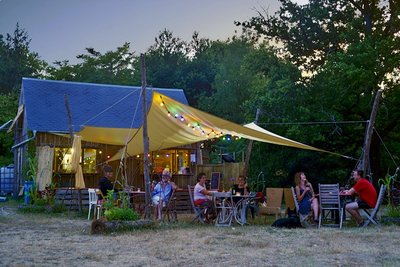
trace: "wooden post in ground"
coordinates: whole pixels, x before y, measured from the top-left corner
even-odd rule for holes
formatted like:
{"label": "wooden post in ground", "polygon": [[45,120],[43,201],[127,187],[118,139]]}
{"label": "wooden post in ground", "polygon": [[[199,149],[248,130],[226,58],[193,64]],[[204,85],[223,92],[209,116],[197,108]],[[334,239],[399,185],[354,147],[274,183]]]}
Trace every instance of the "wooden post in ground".
{"label": "wooden post in ground", "polygon": [[[254,140],[249,140],[249,141],[246,152],[245,157],[244,168],[243,166],[242,175],[245,177],[247,177],[249,167],[249,163],[252,151],[253,141]],[[259,118],[260,110],[261,109],[257,109],[256,113],[256,117],[254,122],[257,123]]]}
{"label": "wooden post in ground", "polygon": [[143,144],[144,148],[143,155],[144,172],[145,190],[145,219],[151,219],[152,215],[150,204],[151,203],[151,199],[150,180],[148,167],[149,165],[149,161],[148,157],[149,151],[149,141],[147,129],[147,114],[146,91],[147,84],[146,79],[146,70],[144,54],[140,54],[141,64],[141,76],[142,88],[143,110]]}
{"label": "wooden post in ground", "polygon": [[[363,148],[362,158],[357,167],[359,170],[363,170],[365,175],[369,167],[369,153],[372,135],[375,121],[378,109],[378,107],[380,100],[381,99],[383,90],[381,89],[377,91],[374,102],[372,110],[368,124],[365,136]],[[372,177],[370,177],[371,181]]]}

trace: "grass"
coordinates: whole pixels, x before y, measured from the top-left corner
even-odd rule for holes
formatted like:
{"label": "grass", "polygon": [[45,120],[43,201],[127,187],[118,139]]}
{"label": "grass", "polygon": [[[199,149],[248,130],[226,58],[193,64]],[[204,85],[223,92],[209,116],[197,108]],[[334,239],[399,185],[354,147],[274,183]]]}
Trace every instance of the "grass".
{"label": "grass", "polygon": [[[255,266],[400,266],[400,253],[398,249],[400,242],[399,226],[390,226],[359,228],[347,226],[342,229],[332,228],[310,229],[289,229],[274,228],[269,225],[275,220],[274,216],[267,216],[267,224],[264,224],[264,217],[258,217],[247,226],[241,226],[234,224],[230,227],[218,227],[191,222],[193,215],[178,215],[178,223],[164,223],[154,230],[142,230],[106,235],[94,236],[89,234],[90,222],[86,220],[87,213],[82,218],[71,212],[56,216],[51,216],[44,214],[22,214],[9,212],[7,216],[0,215],[0,266],[24,266],[28,265],[45,266],[61,265],[76,266],[123,266],[151,266],[155,265],[170,266],[230,266],[234,265]],[[1,203],[0,210],[12,211],[13,207],[5,206]],[[14,253],[21,250],[25,253]]]}

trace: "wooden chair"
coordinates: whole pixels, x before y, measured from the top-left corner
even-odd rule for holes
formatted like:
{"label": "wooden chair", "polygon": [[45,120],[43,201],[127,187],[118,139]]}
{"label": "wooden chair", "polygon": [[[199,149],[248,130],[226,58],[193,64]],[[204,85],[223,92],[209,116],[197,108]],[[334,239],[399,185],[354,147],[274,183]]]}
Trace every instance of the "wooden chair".
{"label": "wooden chair", "polygon": [[283,193],[283,188],[266,188],[266,196],[267,204],[264,208],[264,206],[260,207],[259,211],[259,215],[265,215],[264,222],[266,223],[267,214],[268,215],[275,215],[276,219],[281,216],[281,209]]}
{"label": "wooden chair", "polygon": [[[329,221],[334,221],[326,225],[333,226],[338,225],[342,229],[343,215],[343,209],[341,205],[339,193],[339,184],[319,184],[319,204],[320,208],[319,221],[318,227],[320,228],[323,223]],[[335,217],[339,215],[339,218]]]}
{"label": "wooden chair", "polygon": [[195,214],[195,216],[192,221],[193,222],[198,221],[202,223],[203,225],[205,222],[205,207],[199,207],[195,206],[194,201],[193,195],[194,193],[194,186],[192,186],[188,185],[188,190],[192,207]]}
{"label": "wooden chair", "polygon": [[291,211],[295,211],[296,210],[296,206],[293,198],[292,193],[290,188],[284,188],[283,191],[285,203],[286,211],[286,216],[289,208]]}
{"label": "wooden chair", "polygon": [[162,208],[162,220],[164,223],[167,218],[168,222],[177,222],[176,200],[175,194],[175,190],[173,190],[169,199],[165,206],[165,207]]}
{"label": "wooden chair", "polygon": [[374,209],[371,210],[373,211],[368,211],[367,209],[363,209],[366,214],[367,218],[367,219],[364,223],[363,227],[364,227],[368,226],[371,222],[377,226],[380,226],[380,224],[377,219],[377,214],[379,210],[381,204],[383,200],[386,189],[386,187],[385,185],[381,185],[377,201]]}

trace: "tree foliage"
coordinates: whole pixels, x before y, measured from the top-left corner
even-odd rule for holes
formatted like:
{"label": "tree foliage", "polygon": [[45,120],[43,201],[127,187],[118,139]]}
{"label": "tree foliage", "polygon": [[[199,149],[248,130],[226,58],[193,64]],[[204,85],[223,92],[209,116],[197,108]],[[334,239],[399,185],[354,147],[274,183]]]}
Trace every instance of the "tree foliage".
{"label": "tree foliage", "polygon": [[[398,122],[400,115],[399,65],[400,59],[400,1],[330,0],[311,0],[305,5],[299,5],[289,0],[280,0],[282,7],[274,14],[269,14],[266,9],[259,11],[247,21],[235,23],[243,27],[243,34],[224,41],[213,41],[202,37],[195,31],[190,42],[185,42],[166,29],[162,30],[145,54],[147,71],[147,84],[154,87],[183,88],[190,104],[203,110],[241,124],[253,121],[257,108],[261,109],[259,125],[273,132],[316,147],[356,157],[360,156],[364,138],[364,131],[376,92],[383,81],[385,90],[376,123],[376,133],[373,137],[371,147],[371,166],[377,178],[384,177],[385,172],[393,166],[393,160],[398,161],[398,156],[390,157],[386,150],[397,156],[400,152],[400,138]],[[18,25],[13,37],[7,35],[7,39],[0,38],[0,89],[2,93],[17,91],[22,76],[44,77],[59,80],[129,85],[141,85],[139,56],[130,51],[130,43],[125,43],[114,51],[100,53],[94,48],[86,48],[86,53],[77,56],[81,63],[71,64],[67,60],[59,61],[43,70],[48,65],[38,59],[38,55],[29,51],[29,37]],[[304,170],[320,182],[339,180],[345,182],[351,169],[355,167],[356,162],[330,155],[261,143],[255,143],[250,166],[250,177],[257,177],[263,171],[268,186],[284,186],[291,183],[294,171]],[[246,144],[243,140],[236,144],[213,143],[211,147],[238,152],[243,151]],[[351,124],[340,124],[344,121],[358,122]],[[10,104],[16,109],[16,103],[10,100]],[[323,121],[327,124],[310,123]]]}
{"label": "tree foliage", "polygon": [[39,77],[47,65],[44,61],[40,60],[38,54],[30,51],[29,45],[31,41],[26,31],[20,28],[17,22],[16,28],[12,35],[7,33],[6,37],[0,35],[0,94],[6,94],[19,91],[22,77]]}
{"label": "tree foliage", "polygon": [[[376,124],[377,129],[385,130],[382,141],[392,143],[393,137],[398,135],[398,125],[393,121],[398,121],[398,105],[393,105],[398,97],[398,89],[399,35],[400,30],[399,15],[400,2],[396,1],[369,1],[355,0],[345,1],[311,0],[307,5],[299,5],[288,0],[281,0],[282,7],[276,14],[270,15],[264,11],[258,11],[257,15],[248,21],[236,23],[242,26],[246,34],[258,39],[277,40],[283,46],[277,54],[307,73],[308,76],[299,77],[296,83],[304,86],[292,88],[291,93],[298,96],[297,112],[287,118],[293,121],[368,121],[375,94],[381,83],[385,82],[384,98]],[[295,125],[288,127],[287,132],[290,137],[293,133],[301,140],[307,140],[318,147],[327,148],[345,154],[357,155],[361,150],[365,125],[359,123],[350,127],[337,124],[331,129],[321,126],[315,127],[310,131],[298,131],[299,127]],[[375,134],[371,147],[371,164],[377,177],[383,177],[386,168],[392,164],[384,160],[380,153],[384,146]],[[306,139],[301,138],[300,132],[307,133]],[[397,144],[391,152],[399,152]],[[286,104],[284,110],[291,110]],[[389,117],[385,109],[391,112]],[[391,135],[390,139],[385,137]]]}
{"label": "tree foliage", "polygon": [[56,67],[49,67],[48,72],[50,73],[49,78],[57,80],[62,80],[86,82],[127,85],[140,84],[140,71],[134,68],[137,67],[137,58],[130,50],[130,43],[124,43],[121,47],[117,47],[116,51],[109,51],[103,54],[97,51],[93,48],[86,48],[86,54],[81,54],[76,57],[83,62],[73,65],[69,64],[69,61],[56,61],[55,63]]}

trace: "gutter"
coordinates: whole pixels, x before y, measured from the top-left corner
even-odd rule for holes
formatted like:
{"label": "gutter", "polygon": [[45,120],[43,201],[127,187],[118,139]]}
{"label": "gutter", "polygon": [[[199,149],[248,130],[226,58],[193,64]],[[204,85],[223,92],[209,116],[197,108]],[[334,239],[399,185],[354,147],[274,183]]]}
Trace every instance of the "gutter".
{"label": "gutter", "polygon": [[5,123],[1,126],[0,127],[0,131],[3,130],[5,130],[5,128],[8,128],[9,124],[10,126],[13,120],[9,120],[9,121]]}
{"label": "gutter", "polygon": [[11,150],[15,150],[14,149],[19,147],[27,143],[36,137],[36,131],[33,131],[33,135],[32,137],[25,140],[13,146],[12,146]]}

